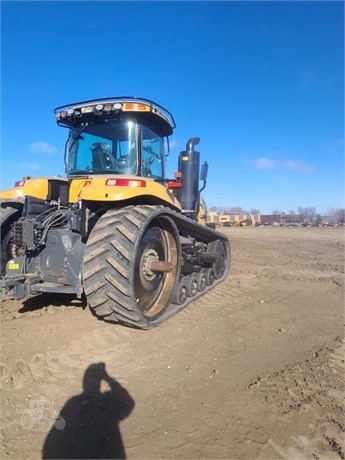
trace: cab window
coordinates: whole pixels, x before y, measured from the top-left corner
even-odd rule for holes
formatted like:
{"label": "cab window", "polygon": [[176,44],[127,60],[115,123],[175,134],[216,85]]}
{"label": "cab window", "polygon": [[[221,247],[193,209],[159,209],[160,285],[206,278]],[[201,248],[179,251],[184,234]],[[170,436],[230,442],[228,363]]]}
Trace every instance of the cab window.
{"label": "cab window", "polygon": [[143,126],[142,131],[142,175],[145,177],[149,177],[155,179],[160,179],[164,178],[164,143],[163,138],[159,137],[157,134],[147,127]]}

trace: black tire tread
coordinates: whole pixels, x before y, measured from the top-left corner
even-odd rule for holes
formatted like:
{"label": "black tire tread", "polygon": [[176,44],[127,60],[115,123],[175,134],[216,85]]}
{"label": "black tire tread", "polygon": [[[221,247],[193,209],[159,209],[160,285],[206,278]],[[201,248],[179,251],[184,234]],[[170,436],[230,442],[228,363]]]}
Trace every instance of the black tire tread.
{"label": "black tire tread", "polygon": [[134,247],[141,231],[141,227],[145,226],[149,216],[155,209],[141,206],[140,211],[131,206],[118,210],[110,210],[100,218],[94,227],[88,240],[84,256],[83,273],[84,287],[91,309],[98,317],[108,321],[124,323],[138,327],[143,327],[147,325],[147,319],[137,310],[134,299],[134,290],[130,283],[131,264],[134,263]]}
{"label": "black tire tread", "polygon": [[21,215],[21,211],[19,209],[9,206],[4,207],[0,206],[0,236],[1,240],[0,244],[1,256],[0,267],[0,271],[1,275],[5,275],[5,269],[7,260],[6,250],[2,243],[9,231],[12,223],[19,219]]}

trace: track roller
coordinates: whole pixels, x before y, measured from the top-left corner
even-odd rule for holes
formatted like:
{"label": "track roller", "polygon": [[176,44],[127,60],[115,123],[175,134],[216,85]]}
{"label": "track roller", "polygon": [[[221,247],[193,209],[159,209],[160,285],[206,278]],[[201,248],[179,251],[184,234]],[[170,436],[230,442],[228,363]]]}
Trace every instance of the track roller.
{"label": "track roller", "polygon": [[173,303],[177,305],[182,305],[186,300],[188,296],[187,289],[187,287],[185,283],[182,282],[177,286],[176,291],[173,299]]}
{"label": "track roller", "polygon": [[204,275],[205,273],[206,281],[207,286],[212,286],[215,280],[215,276],[213,268],[203,268],[201,271]]}
{"label": "track roller", "polygon": [[185,282],[187,289],[187,293],[189,297],[194,297],[197,293],[199,290],[198,279],[196,274],[193,274],[188,277],[184,277],[182,281],[186,281]]}
{"label": "track roller", "polygon": [[199,292],[201,292],[205,291],[207,284],[206,275],[204,273],[200,273],[197,275],[198,287]]}

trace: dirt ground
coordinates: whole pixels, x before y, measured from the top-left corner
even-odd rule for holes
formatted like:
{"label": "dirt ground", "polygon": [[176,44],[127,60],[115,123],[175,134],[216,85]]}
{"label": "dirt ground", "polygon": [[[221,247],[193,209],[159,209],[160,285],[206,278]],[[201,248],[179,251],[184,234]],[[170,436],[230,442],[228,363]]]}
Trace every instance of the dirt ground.
{"label": "dirt ground", "polygon": [[345,456],[344,392],[344,230],[339,228],[232,228],[224,230],[232,243],[232,269],[227,280],[164,324],[151,331],[140,331],[99,321],[77,300],[46,296],[25,302],[11,301],[2,304],[1,393],[2,459],[75,458],[108,458],[149,459],[157,458],[268,459],[338,459]]}

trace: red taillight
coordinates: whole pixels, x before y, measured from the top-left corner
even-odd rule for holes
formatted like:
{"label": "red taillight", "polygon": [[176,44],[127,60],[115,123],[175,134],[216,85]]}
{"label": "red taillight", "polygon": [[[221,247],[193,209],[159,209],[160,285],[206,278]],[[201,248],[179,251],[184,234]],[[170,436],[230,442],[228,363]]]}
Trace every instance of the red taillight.
{"label": "red taillight", "polygon": [[14,185],[14,187],[20,187],[24,186],[25,182],[25,180],[20,180],[22,181],[16,181]]}
{"label": "red taillight", "polygon": [[14,185],[14,187],[20,187],[24,186],[25,182],[30,179],[30,176],[23,176],[22,180],[20,181],[16,181]]}
{"label": "red taillight", "polygon": [[180,188],[182,187],[182,183],[180,182],[169,181],[167,185],[168,185],[168,188]]}
{"label": "red taillight", "polygon": [[146,187],[146,181],[142,180],[128,179],[107,179],[106,181],[106,185],[111,186],[119,186],[138,187]]}

